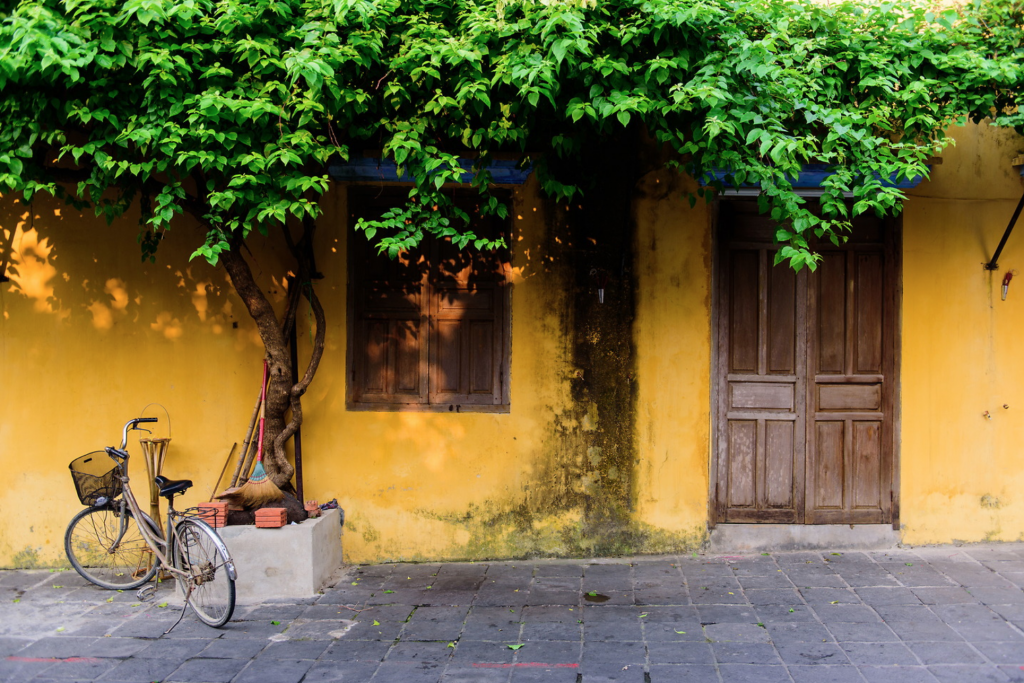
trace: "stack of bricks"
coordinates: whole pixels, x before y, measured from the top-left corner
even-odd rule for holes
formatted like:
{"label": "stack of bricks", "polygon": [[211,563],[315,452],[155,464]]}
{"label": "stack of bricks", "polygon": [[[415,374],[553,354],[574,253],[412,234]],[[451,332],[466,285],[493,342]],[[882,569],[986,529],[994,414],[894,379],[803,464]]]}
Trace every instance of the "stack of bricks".
{"label": "stack of bricks", "polygon": [[263,508],[255,510],[255,521],[257,528],[276,528],[283,527],[287,522],[287,510],[284,508]]}
{"label": "stack of bricks", "polygon": [[219,528],[226,526],[227,507],[227,503],[222,501],[215,502],[203,502],[198,505],[199,511],[198,517],[212,527]]}

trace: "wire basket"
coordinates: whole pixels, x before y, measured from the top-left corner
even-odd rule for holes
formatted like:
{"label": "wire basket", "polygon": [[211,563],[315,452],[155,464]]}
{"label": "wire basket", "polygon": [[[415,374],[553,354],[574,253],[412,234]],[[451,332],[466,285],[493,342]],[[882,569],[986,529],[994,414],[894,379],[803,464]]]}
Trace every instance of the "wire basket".
{"label": "wire basket", "polygon": [[86,454],[72,461],[69,466],[78,496],[82,504],[89,506],[95,505],[99,498],[104,497],[111,500],[122,494],[123,484],[118,474],[117,468],[105,451],[95,451]]}

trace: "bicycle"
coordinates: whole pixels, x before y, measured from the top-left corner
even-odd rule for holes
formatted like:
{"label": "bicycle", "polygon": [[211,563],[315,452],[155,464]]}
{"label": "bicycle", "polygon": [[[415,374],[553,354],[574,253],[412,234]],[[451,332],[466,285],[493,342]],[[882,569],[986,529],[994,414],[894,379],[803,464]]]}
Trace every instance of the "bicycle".
{"label": "bicycle", "polygon": [[[85,579],[102,588],[120,590],[136,589],[147,583],[162,569],[174,578],[185,603],[181,615],[168,631],[178,624],[189,606],[205,624],[216,627],[225,625],[234,611],[236,570],[227,548],[214,529],[196,516],[194,509],[175,511],[172,498],[193,486],[191,480],[170,480],[162,476],[155,477],[161,495],[169,501],[164,531],[140,508],[129,484],[127,441],[129,430],[148,431],[137,427],[141,423],[157,422],[157,418],[134,418],[124,425],[121,446],[92,452],[77,458],[69,465],[80,501],[88,507],[72,518],[65,535],[65,551],[73,567]],[[138,593],[141,600],[157,589],[155,585],[141,588]],[[114,461],[114,468],[108,469],[104,454]]]}

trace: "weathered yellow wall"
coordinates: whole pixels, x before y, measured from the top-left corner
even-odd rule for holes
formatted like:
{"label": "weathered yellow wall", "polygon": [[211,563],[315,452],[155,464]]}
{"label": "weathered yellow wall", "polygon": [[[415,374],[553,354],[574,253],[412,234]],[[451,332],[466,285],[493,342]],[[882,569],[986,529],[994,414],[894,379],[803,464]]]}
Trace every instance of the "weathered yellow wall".
{"label": "weathered yellow wall", "polygon": [[[62,545],[65,525],[80,508],[66,465],[78,455],[119,442],[121,426],[151,402],[161,402],[171,414],[173,439],[165,472],[171,477],[192,478],[206,496],[222,466],[233,439],[240,439],[248,416],[239,418],[255,397],[262,349],[252,323],[225,280],[224,273],[201,262],[188,263],[188,256],[202,235],[185,223],[169,236],[158,264],[142,264],[135,239],[137,216],[108,227],[105,221],[39,198],[30,209],[9,199],[0,200],[0,226],[14,247],[12,283],[0,284],[0,467],[5,476],[0,492],[0,566],[65,564]],[[135,484],[147,495],[141,458],[132,469]],[[156,435],[167,435],[163,412],[152,406],[144,414],[162,417]],[[263,256],[263,269],[273,272],[272,257]],[[190,505],[203,498],[192,491],[185,499]]]}
{"label": "weathered yellow wall", "polygon": [[[347,412],[345,408],[346,192],[332,192],[325,202],[317,264],[327,277],[319,286],[329,322],[325,359],[305,401],[307,425],[303,428],[307,498],[338,498],[348,514],[344,543],[347,561],[583,555],[599,552],[656,552],[695,547],[705,539],[710,441],[711,247],[708,208],[683,201],[687,181],[659,170],[645,175],[634,190],[635,376],[636,390],[629,518],[610,546],[587,526],[586,500],[601,502],[602,456],[587,445],[602,428],[594,406],[573,401],[581,371],[573,360],[573,274],[567,263],[574,251],[562,208],[540,200],[534,179],[514,192],[514,263],[511,412],[507,414]],[[30,210],[10,198],[0,198],[0,227],[14,245],[14,282],[0,285],[0,469],[6,477],[0,496],[0,566],[63,565],[62,537],[67,522],[79,508],[66,466],[77,455],[116,442],[121,424],[153,401],[167,406],[174,425],[166,474],[196,481],[184,504],[205,500],[233,441],[241,439],[255,396],[262,352],[255,329],[220,269],[186,259],[202,236],[184,221],[162,246],[157,264],[140,264],[134,216],[109,227],[102,221],[40,198]],[[961,142],[907,202],[904,223],[902,438],[902,518],[906,542],[1017,540],[1024,536],[1024,419],[1013,416],[1024,409],[1024,233],[1012,236],[995,275],[982,271],[1024,187],[1007,162],[1024,144],[1012,135],[971,127],[953,131]],[[271,239],[253,239],[254,269],[273,300],[282,303],[284,270]],[[999,301],[999,282],[1009,267],[1022,270],[1006,302]],[[135,481],[143,491],[141,462],[135,462]],[[309,334],[301,331],[300,350],[308,352]]]}
{"label": "weathered yellow wall", "polygon": [[636,430],[640,460],[637,483],[639,519],[657,528],[671,530],[698,546],[706,537],[710,439],[711,297],[711,236],[708,206],[701,200],[692,210],[683,193],[697,190],[695,183],[666,170],[649,173],[640,184],[641,195],[636,204],[637,317],[635,327],[638,361],[638,410]]}
{"label": "weathered yellow wall", "polygon": [[[152,401],[164,404],[172,416],[173,438],[165,473],[198,483],[181,504],[205,501],[233,441],[241,439],[255,396],[262,352],[254,327],[220,270],[186,258],[201,237],[193,225],[178,225],[162,246],[157,265],[139,263],[135,216],[112,225],[41,199],[29,211],[9,198],[0,201],[0,227],[13,234],[15,282],[0,287],[3,319],[0,323],[0,463],[10,482],[0,493],[0,566],[63,564],[62,537],[66,523],[79,508],[66,467],[74,456],[116,442],[120,425]],[[593,406],[573,403],[571,384],[580,374],[572,360],[569,243],[561,211],[540,200],[533,180],[515,192],[512,364],[512,405],[510,414],[349,412],[345,411],[346,192],[329,194],[321,224],[318,265],[327,278],[318,285],[329,323],[325,358],[305,399],[304,456],[306,498],[337,498],[348,513],[344,546],[348,561],[590,554],[610,547],[587,527],[585,501],[601,501],[602,463],[587,441],[601,428]],[[639,353],[638,372],[643,406],[636,448],[641,457],[633,476],[635,514],[611,550],[638,552],[693,547],[703,539],[707,465],[708,245],[704,212],[684,209],[678,198],[662,201],[667,176],[645,178],[637,205],[639,286],[637,344],[658,349]],[[274,256],[274,241],[259,237],[252,242],[255,271],[273,300],[282,303],[284,268]],[[145,491],[141,460],[134,467],[136,490]],[[299,350],[308,350],[309,334],[301,332]]]}
{"label": "weathered yellow wall", "polygon": [[[980,265],[990,259],[1024,189],[1010,159],[1024,150],[1024,140],[1007,131],[971,126],[951,130],[958,143],[943,154],[943,163],[934,169],[932,179],[914,190],[905,205],[904,220],[902,426],[902,536],[907,543],[997,540],[1024,540],[1024,315],[1024,220],[1019,222],[999,260],[999,271],[989,273]],[[1019,271],[1005,302],[1000,300],[1001,278],[1010,269]]]}

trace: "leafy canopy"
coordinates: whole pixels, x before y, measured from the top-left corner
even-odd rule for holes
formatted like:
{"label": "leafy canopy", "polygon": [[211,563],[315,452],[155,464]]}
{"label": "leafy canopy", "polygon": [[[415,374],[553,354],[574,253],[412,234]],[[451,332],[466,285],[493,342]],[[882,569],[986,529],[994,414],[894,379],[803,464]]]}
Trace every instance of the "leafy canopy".
{"label": "leafy canopy", "polygon": [[[143,208],[143,255],[151,255],[175,216],[188,210],[209,230],[196,254],[212,262],[235,241],[291,218],[315,218],[329,183],[325,165],[368,151],[381,152],[417,179],[408,204],[359,227],[390,255],[414,246],[428,233],[449,237],[462,247],[492,248],[496,244],[475,235],[441,188],[464,177],[458,158],[472,157],[481,211],[502,214],[507,210],[490,192],[489,166],[495,155],[513,153],[534,167],[548,195],[565,200],[588,190],[565,172],[586,148],[642,129],[672,152],[670,164],[701,178],[712,169],[726,170],[725,185],[760,184],[762,209],[779,222],[780,260],[814,267],[808,236],[839,238],[850,216],[843,194],[853,193],[852,213],[897,211],[902,194],[882,180],[927,175],[926,160],[950,142],[944,131],[956,121],[991,118],[1024,133],[1024,1],[977,0],[961,9],[934,10],[914,2],[817,3],[800,0],[600,0],[596,3],[469,0],[22,0],[0,15],[0,191],[31,197],[44,190],[114,219],[137,199]],[[793,191],[791,179],[808,162],[831,166],[817,212]]]}

